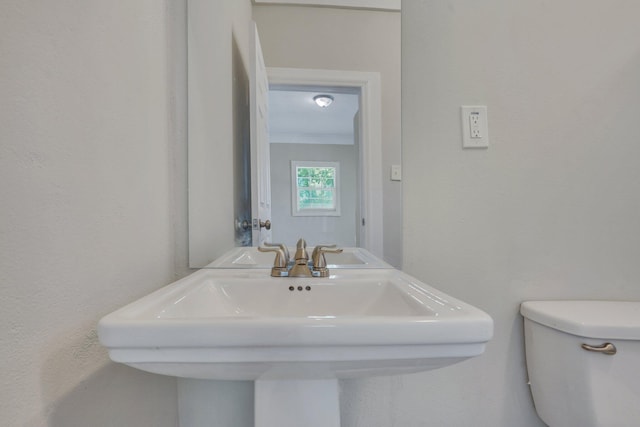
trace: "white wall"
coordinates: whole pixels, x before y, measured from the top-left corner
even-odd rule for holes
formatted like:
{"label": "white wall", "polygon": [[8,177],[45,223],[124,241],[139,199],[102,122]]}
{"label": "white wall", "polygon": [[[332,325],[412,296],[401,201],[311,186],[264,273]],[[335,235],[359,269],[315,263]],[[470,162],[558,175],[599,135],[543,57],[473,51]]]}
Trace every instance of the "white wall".
{"label": "white wall", "polygon": [[[295,249],[295,244],[300,237],[304,238],[310,247],[323,243],[334,244],[343,247],[356,247],[357,199],[357,162],[358,154],[356,145],[270,143],[271,159],[272,230],[274,242],[282,242]],[[341,216],[320,217],[292,216],[291,177],[291,160],[328,161],[340,163],[339,178]]]}
{"label": "white wall", "polygon": [[174,280],[173,167],[173,142],[179,132],[175,108],[183,47],[175,44],[184,38],[184,2],[132,0],[126,2],[82,1],[30,2],[7,0],[0,3],[0,283],[0,412],[3,426],[71,427],[134,426],[174,427],[177,423],[176,380],[146,373],[109,362],[106,352],[98,343],[95,328],[100,317],[132,300]]}
{"label": "white wall", "polygon": [[265,62],[268,67],[281,67],[327,69],[380,72],[381,76],[382,100],[382,162],[384,241],[384,259],[393,265],[400,266],[402,258],[402,182],[390,181],[390,168],[392,164],[399,164],[401,159],[400,98],[400,15],[396,12],[390,12],[292,6],[253,5],[253,17],[258,25]]}
{"label": "white wall", "polygon": [[[407,271],[441,289],[486,310],[495,319],[495,336],[484,356],[444,370],[394,379],[372,381],[357,388],[365,395],[352,404],[368,410],[365,415],[348,415],[354,426],[423,426],[428,416],[434,426],[542,426],[534,412],[527,387],[519,302],[532,299],[640,299],[640,148],[637,125],[640,114],[640,2],[582,0],[513,2],[505,0],[472,1],[448,0],[431,2],[403,0],[403,151],[404,173],[404,266]],[[461,150],[460,106],[464,105],[488,105],[491,146],[488,150]]]}

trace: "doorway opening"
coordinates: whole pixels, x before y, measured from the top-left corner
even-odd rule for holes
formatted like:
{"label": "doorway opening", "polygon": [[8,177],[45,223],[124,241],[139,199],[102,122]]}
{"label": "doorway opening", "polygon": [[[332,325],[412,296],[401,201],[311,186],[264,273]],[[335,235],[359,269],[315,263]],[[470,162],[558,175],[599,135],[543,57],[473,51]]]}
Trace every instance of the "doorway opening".
{"label": "doorway opening", "polygon": [[[380,75],[374,72],[279,68],[267,68],[270,93],[269,107],[271,190],[280,193],[273,200],[271,207],[282,210],[283,220],[272,218],[274,240],[292,245],[299,237],[305,237],[310,244],[333,243],[343,246],[360,246],[378,256],[383,257],[382,183],[381,166],[381,108]],[[336,210],[327,209],[323,215],[295,215],[296,197],[306,197],[308,188],[297,189],[303,192],[296,195],[293,167],[293,161],[305,161],[339,163],[337,180],[326,179],[306,182],[304,176],[299,177],[302,184],[325,185],[314,194],[340,193],[340,215],[343,225],[338,225]],[[285,133],[286,124],[280,124],[277,112],[278,103],[286,104],[303,103],[307,106],[322,110],[323,115],[305,119],[304,114],[295,119],[282,119],[300,127]],[[335,126],[317,117],[327,118],[338,109],[344,109],[341,124]],[[323,108],[313,104],[313,98],[319,95],[329,95],[334,101],[329,107]],[[306,131],[301,126],[304,122],[312,128]],[[312,156],[312,150],[322,153]],[[323,206],[332,206],[323,201]]]}
{"label": "doorway opening", "polygon": [[341,247],[360,247],[362,226],[360,148],[360,89],[356,87],[344,87],[280,84],[269,84],[269,135],[270,155],[272,239],[292,246],[302,236],[310,245],[325,244],[336,244]]}

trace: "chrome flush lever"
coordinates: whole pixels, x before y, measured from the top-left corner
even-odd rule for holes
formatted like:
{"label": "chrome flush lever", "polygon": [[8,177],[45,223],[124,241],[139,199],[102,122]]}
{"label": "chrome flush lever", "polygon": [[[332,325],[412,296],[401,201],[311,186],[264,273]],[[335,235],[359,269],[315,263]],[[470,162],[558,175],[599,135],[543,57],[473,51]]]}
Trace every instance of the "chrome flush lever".
{"label": "chrome flush lever", "polygon": [[599,346],[593,346],[586,344],[582,344],[581,347],[586,350],[589,351],[601,353],[607,355],[615,355],[617,352],[616,346],[611,343],[605,343]]}

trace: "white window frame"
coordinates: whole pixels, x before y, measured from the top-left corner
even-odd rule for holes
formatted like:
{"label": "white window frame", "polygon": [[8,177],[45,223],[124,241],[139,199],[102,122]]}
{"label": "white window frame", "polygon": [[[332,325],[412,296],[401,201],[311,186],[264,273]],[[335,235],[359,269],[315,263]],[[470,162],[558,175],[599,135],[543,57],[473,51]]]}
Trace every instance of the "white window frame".
{"label": "white window frame", "polygon": [[[297,160],[291,160],[291,200],[292,216],[341,216],[340,203],[341,194],[340,189],[340,162],[301,161]],[[335,174],[334,178],[335,188],[335,209],[298,209],[298,191],[297,168],[299,167],[306,167],[335,168]]]}

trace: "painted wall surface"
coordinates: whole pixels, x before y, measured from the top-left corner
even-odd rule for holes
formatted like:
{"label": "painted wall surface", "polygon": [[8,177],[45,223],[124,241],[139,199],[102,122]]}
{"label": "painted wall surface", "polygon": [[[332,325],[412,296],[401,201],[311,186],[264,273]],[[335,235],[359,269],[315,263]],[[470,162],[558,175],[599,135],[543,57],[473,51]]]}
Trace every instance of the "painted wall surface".
{"label": "painted wall surface", "polygon": [[[300,237],[304,238],[310,247],[323,243],[330,244],[334,243],[342,247],[355,247],[356,230],[357,174],[357,154],[356,145],[271,143],[272,222],[273,241],[286,243],[290,248],[295,248],[295,244]],[[291,175],[291,160],[336,161],[340,163],[340,188],[341,216],[314,217],[292,216]]]}
{"label": "painted wall surface", "polygon": [[399,164],[401,159],[400,94],[400,14],[396,12],[369,11],[327,8],[265,5],[253,5],[253,17],[258,26],[266,65],[272,67],[309,68],[380,72],[381,76],[382,98],[382,162],[384,241],[384,259],[399,268],[402,258],[402,182],[390,181],[390,168],[392,164]]}
{"label": "painted wall surface", "polygon": [[132,0],[126,2],[82,1],[30,2],[7,0],[0,2],[0,242],[0,425],[36,427],[135,426],[174,427],[177,423],[177,397],[175,380],[111,363],[96,337],[96,323],[103,315],[174,280],[174,257],[172,145],[178,131],[175,109],[177,69],[184,55],[184,45],[176,51],[176,40],[184,40],[184,2]]}
{"label": "painted wall surface", "polygon": [[[528,389],[519,303],[535,299],[605,299],[640,300],[640,148],[637,125],[640,109],[640,3],[631,1],[539,1],[513,2],[502,0],[471,2],[460,0],[430,1],[406,0],[402,3],[403,61],[404,267],[408,272],[442,290],[486,310],[495,320],[495,337],[482,357],[432,373],[364,382],[350,386],[363,393],[348,405],[360,411],[347,414],[349,426],[424,426],[444,426],[530,427],[543,425],[535,414]],[[461,150],[460,105],[488,105],[490,149]]]}

